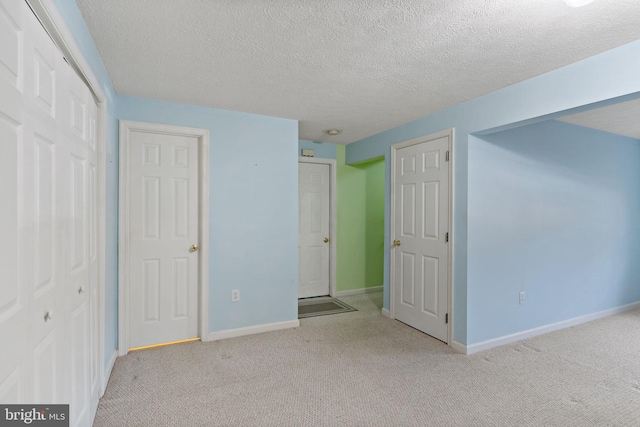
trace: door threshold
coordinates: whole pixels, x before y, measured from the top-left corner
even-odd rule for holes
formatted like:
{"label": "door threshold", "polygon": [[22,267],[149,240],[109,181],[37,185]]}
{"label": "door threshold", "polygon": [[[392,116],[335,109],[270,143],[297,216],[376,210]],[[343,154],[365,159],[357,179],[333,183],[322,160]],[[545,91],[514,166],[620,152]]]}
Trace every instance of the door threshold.
{"label": "door threshold", "polygon": [[163,343],[145,346],[138,347],[129,349],[129,352],[160,347],[162,347],[176,344],[180,344],[189,342],[200,341],[200,338],[193,338],[191,339],[182,340],[176,341]]}
{"label": "door threshold", "polygon": [[309,300],[309,299],[318,298],[327,298],[332,296],[328,294],[326,295],[322,295],[307,297],[298,298],[298,301]]}

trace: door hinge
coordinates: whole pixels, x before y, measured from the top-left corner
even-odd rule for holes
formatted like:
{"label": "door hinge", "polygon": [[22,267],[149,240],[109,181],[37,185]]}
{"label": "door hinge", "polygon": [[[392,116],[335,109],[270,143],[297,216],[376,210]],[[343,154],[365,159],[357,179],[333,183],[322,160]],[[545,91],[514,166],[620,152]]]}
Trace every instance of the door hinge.
{"label": "door hinge", "polygon": [[450,152],[448,151],[446,151],[445,160],[448,161],[450,160]]}
{"label": "door hinge", "polygon": [[448,324],[448,313],[446,313],[445,316],[445,324]]}
{"label": "door hinge", "polygon": [[449,232],[446,232],[445,235],[445,242],[449,242]]}

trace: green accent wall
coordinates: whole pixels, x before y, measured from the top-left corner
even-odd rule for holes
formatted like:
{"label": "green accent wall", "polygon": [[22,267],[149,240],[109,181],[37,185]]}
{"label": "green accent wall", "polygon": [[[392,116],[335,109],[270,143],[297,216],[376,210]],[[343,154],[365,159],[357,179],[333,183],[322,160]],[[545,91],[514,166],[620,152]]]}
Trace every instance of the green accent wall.
{"label": "green accent wall", "polygon": [[383,285],[384,242],[384,159],[378,159],[356,165],[345,165],[345,145],[337,145],[336,150],[337,172],[337,276],[336,291],[345,291]]}
{"label": "green accent wall", "polygon": [[385,193],[384,189],[385,181],[385,167],[384,158],[363,164],[360,168],[365,172],[366,178],[365,231],[365,287],[376,286],[382,286],[384,278],[384,203]]}

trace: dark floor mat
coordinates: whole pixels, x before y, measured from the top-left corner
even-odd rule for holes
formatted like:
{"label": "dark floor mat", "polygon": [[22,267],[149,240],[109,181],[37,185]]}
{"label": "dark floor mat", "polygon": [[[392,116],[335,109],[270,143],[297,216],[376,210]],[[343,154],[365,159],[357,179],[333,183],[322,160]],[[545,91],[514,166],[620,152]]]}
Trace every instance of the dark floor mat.
{"label": "dark floor mat", "polygon": [[357,311],[355,308],[348,305],[337,299],[326,296],[324,297],[319,297],[299,299],[298,304],[298,317],[299,319],[303,318],[326,315]]}

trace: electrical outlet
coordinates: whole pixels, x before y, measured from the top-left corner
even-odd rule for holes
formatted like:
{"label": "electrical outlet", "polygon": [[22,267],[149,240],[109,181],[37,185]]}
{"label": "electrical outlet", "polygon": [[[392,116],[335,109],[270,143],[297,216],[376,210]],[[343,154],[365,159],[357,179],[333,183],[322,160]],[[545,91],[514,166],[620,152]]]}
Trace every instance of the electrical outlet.
{"label": "electrical outlet", "polygon": [[240,291],[237,289],[233,290],[232,291],[232,302],[236,302],[240,301]]}
{"label": "electrical outlet", "polygon": [[524,304],[525,300],[525,292],[523,291],[522,290],[519,294],[519,304]]}

